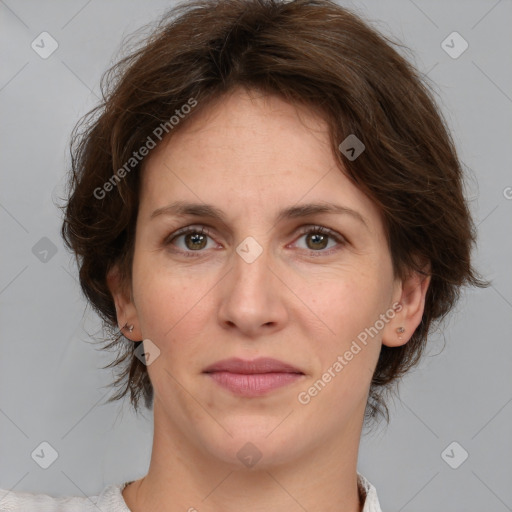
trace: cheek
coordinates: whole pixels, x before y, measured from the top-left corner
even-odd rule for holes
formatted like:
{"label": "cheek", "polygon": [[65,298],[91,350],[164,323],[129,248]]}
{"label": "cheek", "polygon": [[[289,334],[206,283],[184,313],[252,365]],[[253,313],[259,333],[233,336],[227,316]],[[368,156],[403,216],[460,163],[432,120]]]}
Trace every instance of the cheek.
{"label": "cheek", "polygon": [[302,404],[309,402],[307,412],[325,418],[327,410],[330,420],[326,422],[335,425],[340,421],[351,416],[356,409],[363,406],[367,399],[367,394],[380,351],[381,343],[380,333],[372,337],[366,330],[373,326],[383,311],[384,302],[377,300],[373,294],[357,280],[345,281],[343,286],[331,287],[323,298],[315,297],[314,302],[321,312],[322,318],[329,329],[324,328],[320,340],[317,333],[310,333],[316,340],[314,351],[318,364],[306,385],[299,390],[303,393],[297,400]]}
{"label": "cheek", "polygon": [[133,291],[137,312],[142,325],[148,330],[158,330],[162,323],[169,324],[177,315],[185,315],[187,291],[190,284],[184,275],[175,273],[160,262],[160,258],[147,251],[136,249],[133,264]]}
{"label": "cheek", "polygon": [[312,309],[325,324],[333,339],[345,340],[357,336],[361,330],[373,324],[386,307],[387,299],[391,289],[385,279],[379,278],[378,272],[371,272],[352,269],[350,271],[324,280],[312,295],[311,291],[312,287],[306,292],[311,298]]}
{"label": "cheek", "polygon": [[[371,379],[380,351],[383,322],[379,318],[386,311],[391,290],[391,281],[387,273],[380,272],[376,267],[372,270],[367,266],[364,271],[358,272],[354,269],[343,276],[338,275],[321,287],[322,293],[316,293],[312,299],[312,308],[324,324],[322,339],[318,340],[317,349],[321,367],[317,376],[328,382],[331,377],[333,392],[339,397],[339,393],[344,394],[355,384],[369,383]],[[329,369],[331,374],[324,375]],[[336,374],[336,378],[332,378],[332,374]]]}
{"label": "cheek", "polygon": [[173,355],[173,361],[187,357],[183,350],[185,346],[187,353],[199,349],[195,345],[199,343],[200,333],[204,331],[206,322],[209,317],[207,313],[208,299],[207,293],[211,286],[206,286],[204,280],[194,280],[186,273],[174,274],[167,269],[144,261],[142,257],[134,261],[133,274],[133,283],[135,302],[139,321],[143,336],[151,340],[163,351],[169,353],[180,343],[180,351]]}

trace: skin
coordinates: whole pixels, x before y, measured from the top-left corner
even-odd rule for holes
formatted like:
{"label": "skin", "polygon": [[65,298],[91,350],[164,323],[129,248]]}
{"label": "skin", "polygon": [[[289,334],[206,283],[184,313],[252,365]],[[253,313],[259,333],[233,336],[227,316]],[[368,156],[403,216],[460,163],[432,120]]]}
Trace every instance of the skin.
{"label": "skin", "polygon": [[[413,273],[404,281],[395,278],[380,214],[373,202],[344,175],[329,146],[327,128],[322,118],[309,109],[288,104],[277,97],[236,89],[186,123],[146,158],[143,172],[131,283],[121,283],[116,268],[109,275],[109,285],[115,300],[119,325],[133,324],[134,330],[126,336],[135,341],[148,338],[161,352],[147,368],[154,390],[154,439],[149,474],[126,487],[122,494],[131,511],[265,512],[269,510],[354,512],[363,510],[357,493],[357,456],[369,388],[382,344],[393,346],[405,344],[421,321],[428,281]],[[202,371],[213,362],[230,357],[252,358],[269,356],[291,364],[305,373],[299,380],[261,397],[239,397],[215,383]],[[297,400],[299,392],[308,390],[365,329],[372,325],[398,302],[402,308],[306,406]],[[367,224],[348,214],[319,213],[308,217],[275,221],[277,212],[286,207],[325,201],[333,202],[359,212]],[[161,215],[151,218],[152,212],[177,200],[212,204],[225,212],[225,222],[202,217]],[[262,247],[262,253],[252,264],[245,261],[235,249],[249,235]],[[203,243],[181,237],[171,240],[175,231],[187,225],[211,230]],[[323,226],[338,234],[343,244],[328,236],[328,243],[298,231],[303,226]],[[249,441],[263,456],[253,467],[245,467],[236,454]],[[401,325],[406,333],[396,333]]]}

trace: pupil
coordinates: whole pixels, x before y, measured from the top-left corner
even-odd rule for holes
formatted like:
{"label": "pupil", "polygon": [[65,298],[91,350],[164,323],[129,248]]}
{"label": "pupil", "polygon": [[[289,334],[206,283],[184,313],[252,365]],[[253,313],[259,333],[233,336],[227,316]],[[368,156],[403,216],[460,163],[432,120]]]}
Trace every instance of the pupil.
{"label": "pupil", "polygon": [[313,239],[313,244],[319,243],[318,242],[320,238],[321,247],[319,248],[323,248],[327,245],[326,244],[321,242],[326,242],[327,238],[325,235],[320,234],[316,233],[316,234],[311,235]]}
{"label": "pupil", "polygon": [[[205,247],[204,246],[205,236],[201,234],[190,234],[186,237],[189,242],[191,239],[193,246],[188,248],[196,249]],[[196,243],[199,242],[199,243],[203,242],[200,246]]]}

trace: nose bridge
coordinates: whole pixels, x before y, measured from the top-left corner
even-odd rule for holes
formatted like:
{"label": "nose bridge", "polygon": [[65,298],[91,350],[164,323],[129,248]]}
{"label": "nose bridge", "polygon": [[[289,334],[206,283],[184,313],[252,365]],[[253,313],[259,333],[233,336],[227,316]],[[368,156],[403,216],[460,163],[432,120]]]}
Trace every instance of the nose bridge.
{"label": "nose bridge", "polygon": [[267,243],[260,236],[260,243],[253,236],[247,236],[236,248],[236,254],[233,255],[233,273],[234,287],[239,291],[248,299],[254,299],[258,296],[262,296],[269,292],[268,287],[271,286],[270,279],[269,261],[271,258],[270,250]]}
{"label": "nose bridge", "polygon": [[221,306],[219,312],[221,322],[236,326],[240,330],[248,334],[254,334],[264,326],[277,326],[283,323],[285,316],[285,306],[280,302],[279,281],[275,277],[269,267],[272,267],[272,255],[268,245],[263,240],[261,244],[254,237],[247,237],[237,246],[233,255],[233,266],[229,276],[229,283],[221,300]]}

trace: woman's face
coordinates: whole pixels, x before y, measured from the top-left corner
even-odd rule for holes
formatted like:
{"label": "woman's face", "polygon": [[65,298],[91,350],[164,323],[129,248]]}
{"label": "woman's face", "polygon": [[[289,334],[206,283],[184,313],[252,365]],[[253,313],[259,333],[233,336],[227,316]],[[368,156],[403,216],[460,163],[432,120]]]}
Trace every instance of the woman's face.
{"label": "woman's face", "polygon": [[[260,465],[290,461],[322,445],[332,447],[345,435],[359,436],[370,383],[383,339],[397,339],[394,305],[401,299],[401,283],[395,280],[382,222],[375,205],[342,174],[329,147],[326,124],[312,112],[304,109],[299,119],[296,108],[276,97],[251,97],[240,89],[209,108],[150,154],[145,164],[137,224],[132,279],[132,299],[121,307],[124,320],[135,325],[150,354],[156,345],[161,353],[147,366],[155,395],[155,429],[220,460],[240,465],[245,454],[262,454]],[[281,360],[302,373],[260,377],[238,377],[224,373],[205,373],[205,369],[218,361],[234,358],[249,360],[265,357]],[[335,205],[339,211],[316,212],[299,209],[305,205]],[[189,213],[176,214],[175,203],[188,206]],[[267,390],[281,377],[286,384]],[[192,229],[190,234],[176,234],[185,227]],[[228,388],[218,383],[224,379],[235,387]],[[209,208],[219,213],[220,218],[210,215]],[[244,383],[254,391],[243,391]]]}

